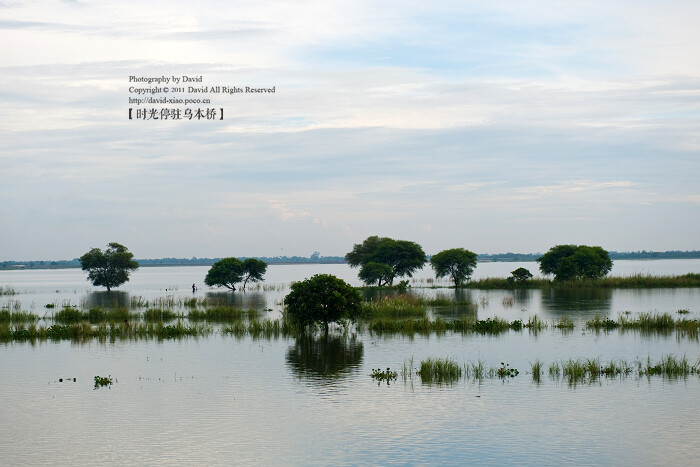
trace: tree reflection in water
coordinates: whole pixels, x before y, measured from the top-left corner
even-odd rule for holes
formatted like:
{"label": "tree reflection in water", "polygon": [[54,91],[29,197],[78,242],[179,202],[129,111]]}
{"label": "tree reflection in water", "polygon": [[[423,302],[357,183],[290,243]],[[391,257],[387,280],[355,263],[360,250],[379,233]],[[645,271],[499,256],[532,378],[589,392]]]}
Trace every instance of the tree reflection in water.
{"label": "tree reflection in water", "polygon": [[358,341],[355,336],[321,334],[320,336],[304,334],[296,339],[295,344],[291,346],[287,352],[286,361],[289,366],[298,377],[326,383],[342,379],[350,375],[362,362],[364,349],[362,342]]}

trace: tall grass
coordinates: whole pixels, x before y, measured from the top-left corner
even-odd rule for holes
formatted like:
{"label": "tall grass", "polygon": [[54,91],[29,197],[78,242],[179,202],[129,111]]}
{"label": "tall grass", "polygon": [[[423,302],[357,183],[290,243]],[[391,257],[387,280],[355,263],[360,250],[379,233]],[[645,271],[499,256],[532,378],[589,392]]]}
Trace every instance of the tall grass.
{"label": "tall grass", "polygon": [[362,305],[362,316],[369,318],[392,318],[421,317],[425,316],[427,308],[423,300],[418,297],[407,294],[402,294],[394,296],[386,296],[379,299],[366,301]]}
{"label": "tall grass", "polygon": [[440,359],[430,359],[430,358],[421,362],[418,374],[421,378],[422,382],[428,384],[435,383],[439,384],[446,383],[452,383],[458,381],[462,375],[462,367],[454,361],[448,358]]}

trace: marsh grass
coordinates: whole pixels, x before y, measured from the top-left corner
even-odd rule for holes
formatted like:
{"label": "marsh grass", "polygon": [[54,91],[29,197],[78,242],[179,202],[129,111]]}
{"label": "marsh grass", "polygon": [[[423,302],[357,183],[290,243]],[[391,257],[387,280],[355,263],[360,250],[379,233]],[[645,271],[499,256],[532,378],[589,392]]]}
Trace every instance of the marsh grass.
{"label": "marsh grass", "polygon": [[376,300],[371,300],[363,302],[362,307],[362,315],[367,318],[395,318],[418,317],[424,317],[426,313],[427,309],[425,302],[418,297],[407,294],[402,294],[393,296],[386,296]]}
{"label": "marsh grass", "polygon": [[667,355],[662,358],[660,362],[656,364],[652,364],[648,356],[646,363],[638,362],[638,371],[641,376],[651,377],[652,376],[660,376],[666,379],[672,380],[685,378],[691,375],[695,375],[700,374],[700,360],[693,365],[690,364],[685,356],[678,358],[671,355]]}
{"label": "marsh grass", "polygon": [[176,313],[170,310],[166,310],[154,308],[148,308],[143,314],[143,319],[147,321],[162,321],[166,322],[175,320],[183,317],[183,315],[179,313]]}
{"label": "marsh grass", "polygon": [[38,316],[32,313],[28,312],[24,312],[18,311],[12,312],[6,309],[2,309],[0,312],[0,323],[23,323],[34,322],[39,320]]}
{"label": "marsh grass", "polygon": [[553,325],[553,327],[559,329],[563,332],[568,332],[573,331],[573,330],[575,326],[573,321],[569,318],[565,316],[559,319],[559,321]]}
{"label": "marsh grass", "polygon": [[454,361],[448,358],[440,359],[430,359],[421,361],[420,367],[417,373],[420,377],[422,382],[428,384],[449,384],[458,381],[462,375],[462,367]]}
{"label": "marsh grass", "polygon": [[230,306],[215,306],[201,310],[196,309],[190,310],[187,316],[190,321],[201,321],[224,322],[240,320],[245,318],[250,319],[256,319],[259,315],[259,311],[253,309],[245,310]]}
{"label": "marsh grass", "polygon": [[536,359],[534,363],[531,363],[531,373],[533,382],[539,384],[541,381],[542,369],[542,365],[540,359]]}
{"label": "marsh grass", "polygon": [[529,317],[527,323],[524,325],[532,334],[537,335],[537,333],[547,327],[546,323],[539,319],[537,315],[533,315]]}
{"label": "marsh grass", "polygon": [[678,331],[688,335],[696,335],[700,329],[700,320],[694,319],[680,318],[676,319],[669,313],[642,313],[632,318],[629,313],[624,313],[619,315],[616,321],[609,318],[601,318],[597,316],[586,323],[586,328],[598,331],[603,330],[607,331],[618,329],[623,331],[630,330],[637,330],[646,333],[669,333],[673,331]]}

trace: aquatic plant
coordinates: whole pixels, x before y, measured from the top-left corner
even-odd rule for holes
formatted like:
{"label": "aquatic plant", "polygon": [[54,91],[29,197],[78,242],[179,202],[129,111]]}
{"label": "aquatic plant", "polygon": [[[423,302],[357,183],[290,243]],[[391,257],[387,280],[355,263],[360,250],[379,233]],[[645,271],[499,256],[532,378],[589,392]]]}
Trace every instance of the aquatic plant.
{"label": "aquatic plant", "polygon": [[415,296],[407,294],[401,294],[393,296],[386,296],[376,300],[363,301],[361,307],[361,316],[368,318],[393,317],[391,318],[420,317],[425,316],[427,308],[424,302]]}
{"label": "aquatic plant", "polygon": [[436,383],[440,384],[445,383],[452,383],[457,381],[462,375],[462,368],[454,361],[448,358],[440,359],[430,359],[430,358],[421,362],[418,374],[420,376],[423,383]]}
{"label": "aquatic plant", "polygon": [[95,376],[94,379],[94,389],[97,389],[101,387],[105,387],[105,386],[109,387],[113,384],[113,380],[111,376],[112,375],[110,375],[106,377],[100,376]]}
{"label": "aquatic plant", "polygon": [[538,383],[538,385],[541,381],[542,367],[542,365],[539,359],[536,359],[534,363],[531,364],[531,373],[533,382]]}
{"label": "aquatic plant", "polygon": [[395,381],[398,377],[397,371],[393,371],[387,366],[386,370],[378,369],[372,369],[372,372],[370,376],[380,384],[384,381],[388,386],[391,381]]}
{"label": "aquatic plant", "polygon": [[512,378],[518,375],[519,371],[514,368],[510,368],[509,364],[501,362],[501,366],[496,370],[496,374],[499,378],[503,379],[508,378]]}

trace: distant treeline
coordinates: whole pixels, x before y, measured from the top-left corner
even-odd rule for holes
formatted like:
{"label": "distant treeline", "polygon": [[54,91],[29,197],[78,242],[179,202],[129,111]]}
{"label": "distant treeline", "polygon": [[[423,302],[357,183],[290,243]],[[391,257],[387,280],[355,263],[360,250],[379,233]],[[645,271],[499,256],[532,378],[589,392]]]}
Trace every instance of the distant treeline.
{"label": "distant treeline", "polygon": [[[700,251],[696,250],[688,251],[681,251],[677,250],[660,252],[642,250],[634,252],[618,252],[612,251],[608,253],[612,260],[645,260],[668,259],[700,259]],[[71,260],[45,261],[0,261],[0,270],[23,269],[47,269],[80,268],[80,263],[78,257]],[[270,264],[345,264],[344,256],[321,256],[315,253],[308,257],[293,256],[255,257]],[[187,258],[136,259],[141,267],[155,266],[208,266],[223,258],[194,258]],[[477,254],[478,262],[535,262],[543,253],[502,253],[500,254]],[[239,257],[243,260],[248,257]]]}

